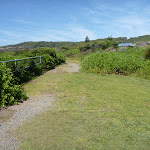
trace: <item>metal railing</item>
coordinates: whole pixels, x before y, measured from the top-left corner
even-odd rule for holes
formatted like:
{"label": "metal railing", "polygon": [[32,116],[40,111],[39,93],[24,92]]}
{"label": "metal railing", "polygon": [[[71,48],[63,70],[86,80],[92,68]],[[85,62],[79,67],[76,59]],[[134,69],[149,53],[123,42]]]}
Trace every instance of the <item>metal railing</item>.
{"label": "metal railing", "polygon": [[[37,57],[32,57],[20,59],[11,60],[5,61],[0,61],[0,63],[14,62],[15,62],[15,71],[18,71],[17,66],[17,62],[19,61],[31,59],[40,58],[39,61],[40,62],[35,64],[35,65],[42,64],[42,57],[45,57],[43,56],[35,56]],[[24,67],[24,69],[31,67],[32,66],[26,66],[28,67]]]}

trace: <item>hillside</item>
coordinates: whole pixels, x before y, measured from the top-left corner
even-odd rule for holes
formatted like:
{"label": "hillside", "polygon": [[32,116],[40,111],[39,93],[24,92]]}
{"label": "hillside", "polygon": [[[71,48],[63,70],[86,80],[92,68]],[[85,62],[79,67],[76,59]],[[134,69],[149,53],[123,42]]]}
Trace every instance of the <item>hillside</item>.
{"label": "hillside", "polygon": [[7,51],[12,51],[17,49],[18,50],[27,49],[31,49],[41,47],[57,48],[62,47],[60,46],[68,45],[70,47],[74,46],[78,43],[81,43],[79,42],[70,42],[66,41],[62,42],[55,42],[49,41],[51,42],[45,41],[41,41],[35,42],[29,41],[31,42],[25,42],[14,45],[10,45],[4,46],[0,48],[0,51],[4,50]]}
{"label": "hillside", "polygon": [[[68,47],[79,46],[84,43],[84,41],[76,42],[63,41],[63,42],[42,41],[35,42],[31,41],[27,42],[25,42],[13,45],[9,45],[0,47],[0,51],[12,51],[16,50],[31,49],[41,47],[58,48],[59,48],[65,45],[66,46]],[[122,37],[114,38],[110,37],[103,39],[90,40],[91,45],[92,43],[96,43],[102,41],[108,41],[106,40],[110,39],[118,43],[123,43],[130,42],[128,43],[141,42],[146,42],[150,41],[150,35],[142,35],[144,36],[132,37],[128,39],[127,37]]]}

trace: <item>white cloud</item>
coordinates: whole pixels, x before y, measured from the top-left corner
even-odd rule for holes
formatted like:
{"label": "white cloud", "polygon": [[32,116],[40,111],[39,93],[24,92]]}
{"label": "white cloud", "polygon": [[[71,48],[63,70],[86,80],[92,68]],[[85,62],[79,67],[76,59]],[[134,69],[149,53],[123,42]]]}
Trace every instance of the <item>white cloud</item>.
{"label": "white cloud", "polygon": [[26,24],[30,24],[34,25],[37,24],[31,21],[29,21],[22,19],[14,19],[12,20],[18,23]]}
{"label": "white cloud", "polygon": [[77,22],[77,17],[76,17],[72,15],[70,15],[71,21],[73,22]]}
{"label": "white cloud", "polygon": [[150,19],[148,18],[142,18],[134,16],[127,16],[129,17],[118,18],[118,20],[116,20],[118,23],[132,26],[136,26],[143,25],[143,26],[147,24],[148,23],[150,23]]}
{"label": "white cloud", "polygon": [[61,34],[58,35],[55,31],[43,31],[41,32],[40,32],[34,35],[29,35],[28,39],[32,41],[68,41],[68,40],[65,36],[61,36]]}
{"label": "white cloud", "polygon": [[4,35],[4,36],[8,36],[8,39],[12,38],[10,39],[14,39],[17,38],[15,39],[21,38],[27,36],[27,34],[20,32],[14,31],[4,30],[0,30],[0,33]]}
{"label": "white cloud", "polygon": [[[135,4],[135,2],[128,2],[126,1],[117,5],[111,4],[114,2],[108,3],[106,2],[108,1],[95,0],[93,5],[95,5],[95,8],[87,8],[83,10],[87,10],[86,11],[90,21],[96,29],[94,28],[92,29],[94,29],[106,36],[111,34],[111,35],[116,37],[119,36],[125,36],[130,37],[142,35],[146,34],[150,34],[150,20],[149,18],[150,14],[149,7],[146,7],[146,8],[141,5],[143,2],[139,1]],[[141,9],[142,7],[142,11]]]}
{"label": "white cloud", "polygon": [[[20,42],[21,41],[12,40],[8,40],[0,39],[0,46],[11,45],[12,44],[16,44]],[[4,43],[5,43],[5,44],[4,45]]]}
{"label": "white cloud", "polygon": [[85,11],[86,9],[87,15],[93,14],[96,14],[97,12],[96,11],[89,8],[84,8]]}
{"label": "white cloud", "polygon": [[11,36],[15,35],[11,32],[6,30],[0,30],[0,32],[1,34],[10,36],[13,35]]}
{"label": "white cloud", "polygon": [[90,30],[81,25],[77,24],[69,24],[67,25],[68,29],[68,35],[71,39],[72,37],[72,40],[79,41],[83,41],[87,35],[90,39],[95,39],[96,37],[96,35]]}
{"label": "white cloud", "polygon": [[[85,27],[75,23],[70,23],[72,24],[66,24],[63,30],[46,30],[38,33],[38,34],[40,38],[38,38],[38,40],[43,39],[50,41],[84,41],[85,37],[87,36],[91,39],[95,39],[96,37],[96,35],[91,31],[85,28]],[[34,38],[31,39],[35,40]]]}
{"label": "white cloud", "polygon": [[[0,30],[1,37],[5,38],[4,40],[8,39],[8,41],[18,42],[18,39],[22,41],[83,41],[87,35],[91,40],[99,38],[105,38],[112,34],[113,37],[122,36],[128,36],[126,37],[137,36],[146,34],[150,34],[150,18],[149,20],[150,13],[149,6],[143,8],[142,10],[140,9],[142,6],[137,5],[134,3],[127,3],[126,1],[117,5],[112,2],[112,1],[108,3],[108,0],[104,1],[105,0],[93,0],[91,7],[82,8],[81,12],[79,17],[77,12],[76,16],[73,12],[66,14],[67,18],[61,19],[63,18],[58,18],[54,16],[53,20],[49,20],[45,23],[46,22],[39,22],[39,24],[23,18],[21,19],[12,19],[13,23],[17,23],[18,28],[14,28],[15,30]],[[65,20],[65,22],[70,22],[65,24],[62,20]],[[23,28],[24,25],[27,28]]]}

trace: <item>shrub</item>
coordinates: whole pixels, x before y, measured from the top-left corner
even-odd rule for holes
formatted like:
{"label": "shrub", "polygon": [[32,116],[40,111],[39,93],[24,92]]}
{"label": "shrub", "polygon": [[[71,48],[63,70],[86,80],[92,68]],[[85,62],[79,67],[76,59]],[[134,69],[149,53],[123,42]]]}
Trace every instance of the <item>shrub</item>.
{"label": "shrub", "polygon": [[[25,59],[21,61],[17,61],[17,71],[15,71],[15,62],[9,62],[5,64],[0,64],[0,106],[5,107],[3,106],[10,105],[17,103],[17,100],[22,99],[26,99],[27,97],[26,95],[19,85],[17,85],[28,81],[32,79],[35,76],[41,75],[42,73],[42,69],[45,70],[49,70],[54,68],[58,65],[65,62],[65,58],[63,54],[57,54],[56,56],[56,52],[55,49],[45,48],[39,48],[30,50],[25,50],[22,52],[16,52],[13,54],[18,56],[8,55],[7,57],[7,53],[4,54],[0,57],[0,61],[10,60],[14,60],[15,58],[20,59],[26,57],[42,56],[42,64],[38,65],[36,64],[39,63],[39,58],[29,59]],[[10,72],[14,72],[14,74],[10,74]]]}
{"label": "shrub", "polygon": [[12,74],[10,74],[10,69],[5,67],[7,66],[4,64],[0,64],[0,106],[3,107],[7,105],[11,105],[16,104],[18,100],[23,99],[23,100],[27,99],[27,97],[25,93],[21,88],[20,86],[15,84],[15,79],[14,79]]}
{"label": "shrub", "polygon": [[[6,52],[4,56],[4,53],[1,57],[0,55],[0,61],[14,60],[15,58],[15,57],[8,54],[8,56]],[[10,63],[6,63],[6,67],[9,68],[11,68],[11,71],[14,71],[15,69],[15,63],[13,62],[8,62]]]}
{"label": "shrub", "polygon": [[57,63],[57,65],[59,65],[63,63],[65,63],[65,55],[61,53],[57,53],[56,57]]}
{"label": "shrub", "polygon": [[147,46],[146,48],[145,57],[146,59],[150,59],[150,46]]}
{"label": "shrub", "polygon": [[72,50],[70,47],[70,50],[66,52],[64,52],[67,57],[78,57],[80,53],[80,50],[77,48],[73,48]]}
{"label": "shrub", "polygon": [[56,53],[55,49],[50,48],[46,48],[42,47],[44,48],[36,48],[31,50],[31,53],[35,55],[34,56],[40,55],[44,55],[47,54],[53,57],[56,57]]}
{"label": "shrub", "polygon": [[146,79],[150,80],[150,60],[147,60],[143,66],[141,66],[143,67],[138,70],[137,71],[134,75],[135,76],[141,77]]}
{"label": "shrub", "polygon": [[84,58],[81,63],[82,64],[82,68],[89,71],[96,72],[111,74],[118,74],[129,75],[138,72],[146,72],[148,77],[149,75],[149,70],[150,66],[148,62],[140,58],[139,54],[141,54],[137,51],[127,51],[125,52],[116,52],[100,53],[102,54],[97,53],[89,55]]}
{"label": "shrub", "polygon": [[49,69],[47,70],[54,69],[56,65],[55,63],[55,59],[51,56],[49,54],[45,54],[43,58],[42,59],[42,65],[43,69]]}
{"label": "shrub", "polygon": [[14,74],[18,79],[18,82],[19,84],[27,82],[31,80],[34,76],[38,76],[42,74],[42,69],[41,65],[36,65],[34,60],[28,60],[29,62],[28,66],[29,65],[30,67],[29,68],[25,68],[24,64],[20,64],[18,68],[18,72],[17,70]]}
{"label": "shrub", "polygon": [[91,48],[90,47],[89,43],[88,42],[87,44],[81,45],[79,48],[79,50],[83,52]]}

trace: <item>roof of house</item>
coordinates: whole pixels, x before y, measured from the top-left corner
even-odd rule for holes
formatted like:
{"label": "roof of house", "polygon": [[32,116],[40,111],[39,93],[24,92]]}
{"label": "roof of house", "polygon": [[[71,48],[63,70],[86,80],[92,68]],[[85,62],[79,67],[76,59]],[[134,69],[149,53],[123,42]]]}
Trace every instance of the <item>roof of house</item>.
{"label": "roof of house", "polygon": [[133,47],[136,46],[136,43],[132,44],[129,45]]}
{"label": "roof of house", "polygon": [[129,46],[133,43],[121,43],[117,46]]}
{"label": "roof of house", "polygon": [[139,42],[137,43],[138,47],[146,47],[147,45],[147,43],[145,42]]}

